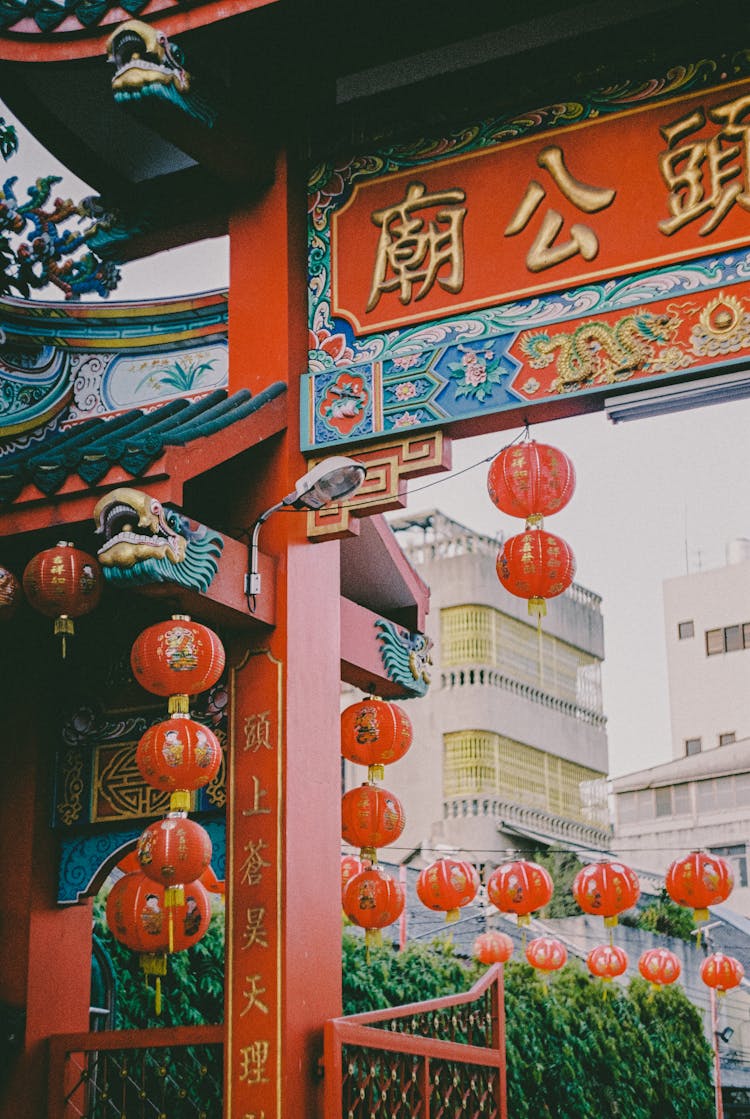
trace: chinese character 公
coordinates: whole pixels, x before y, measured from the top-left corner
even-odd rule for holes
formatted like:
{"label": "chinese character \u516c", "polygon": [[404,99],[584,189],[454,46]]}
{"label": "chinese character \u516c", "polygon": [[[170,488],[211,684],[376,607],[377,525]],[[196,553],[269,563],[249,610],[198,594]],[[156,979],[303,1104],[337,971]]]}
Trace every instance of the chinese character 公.
{"label": "chinese character \u516c", "polygon": [[[590,261],[597,255],[599,248],[598,238],[590,227],[576,222],[570,227],[570,239],[564,243],[554,244],[563,226],[563,217],[557,210],[549,209],[543,217],[541,226],[526,257],[526,263],[529,271],[536,273],[561,263],[580,253],[584,260]],[[558,146],[547,146],[537,154],[537,164],[547,171],[565,198],[584,213],[595,213],[610,206],[616,195],[615,190],[590,186],[574,178],[565,165],[563,152]],[[531,180],[522,200],[504,232],[504,236],[513,236],[524,230],[546,195],[544,188],[537,180]]]}

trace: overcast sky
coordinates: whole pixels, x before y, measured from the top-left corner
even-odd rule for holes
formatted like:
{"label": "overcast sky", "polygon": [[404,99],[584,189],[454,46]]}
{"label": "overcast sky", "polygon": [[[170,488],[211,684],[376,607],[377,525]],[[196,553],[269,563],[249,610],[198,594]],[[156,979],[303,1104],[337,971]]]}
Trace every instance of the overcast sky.
{"label": "overcast sky", "polygon": [[[577,560],[576,580],[603,596],[605,626],[604,704],[609,720],[611,771],[614,775],[667,761],[671,757],[663,628],[662,582],[666,578],[723,564],[728,541],[750,534],[747,506],[749,400],[614,426],[600,413],[533,427],[533,438],[559,446],[573,459],[577,474],[577,490],[567,509],[545,523],[547,528],[569,541]],[[481,533],[518,532],[520,523],[497,512],[486,494],[487,460],[519,433],[515,431],[455,443],[453,475],[419,480],[411,486],[409,513],[435,507]],[[116,299],[139,299],[216,289],[227,284],[227,242],[220,239],[125,266]],[[65,174],[55,193],[78,198],[90,191],[62,168],[21,128],[21,151],[7,163],[3,177],[18,175],[21,192],[38,175],[52,172]]]}

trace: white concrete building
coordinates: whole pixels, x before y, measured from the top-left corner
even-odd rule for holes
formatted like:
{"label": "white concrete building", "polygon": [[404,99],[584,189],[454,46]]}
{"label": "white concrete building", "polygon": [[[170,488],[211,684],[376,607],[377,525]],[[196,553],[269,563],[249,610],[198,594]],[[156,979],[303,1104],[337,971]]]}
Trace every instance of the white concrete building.
{"label": "white concrete building", "polygon": [[428,696],[405,704],[414,726],[414,745],[405,758],[387,769],[385,785],[403,799],[408,824],[399,845],[402,854],[420,845],[456,847],[479,863],[539,840],[589,850],[609,844],[605,778],[608,764],[606,722],[602,707],[600,668],[604,653],[601,607],[599,596],[579,586],[550,601],[540,634],[525,601],[508,594],[496,577],[495,562],[501,541],[472,532],[436,511],[390,521],[405,554],[432,592],[427,629],[434,642],[432,683]]}
{"label": "white concrete building", "polygon": [[615,810],[615,850],[635,867],[662,875],[673,860],[699,847],[728,857],[734,868],[735,886],[729,905],[739,913],[750,917],[750,890],[748,880],[747,845],[750,834],[750,541],[736,541],[728,548],[726,566],[664,581],[664,603],[673,761],[620,777],[613,782]]}
{"label": "white concrete building", "polygon": [[750,737],[750,541],[735,541],[728,549],[727,566],[667,580],[664,584],[664,601],[673,757],[678,758],[692,755]]}

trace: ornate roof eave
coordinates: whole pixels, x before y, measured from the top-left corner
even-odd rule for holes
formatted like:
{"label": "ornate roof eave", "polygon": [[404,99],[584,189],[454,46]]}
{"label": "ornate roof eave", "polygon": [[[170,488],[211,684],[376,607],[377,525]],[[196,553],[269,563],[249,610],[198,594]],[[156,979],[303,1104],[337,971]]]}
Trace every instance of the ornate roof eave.
{"label": "ornate roof eave", "polygon": [[[42,31],[34,22],[30,15],[21,17],[11,28],[0,31],[0,60],[29,63],[77,61],[103,55],[108,38],[115,26],[133,17],[126,9],[112,3],[106,12],[94,26],[86,27],[72,15],[54,30]],[[214,0],[197,6],[180,0],[152,0],[138,14],[139,19],[152,25],[168,35],[179,34],[279,2],[279,0]]]}

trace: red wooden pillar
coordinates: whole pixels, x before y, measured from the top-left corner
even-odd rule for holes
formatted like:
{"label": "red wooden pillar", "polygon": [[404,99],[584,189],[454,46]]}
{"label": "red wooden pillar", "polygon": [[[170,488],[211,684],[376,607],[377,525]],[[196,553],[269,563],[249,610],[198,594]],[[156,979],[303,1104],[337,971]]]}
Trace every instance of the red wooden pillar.
{"label": "red wooden pillar", "polygon": [[24,1049],[10,1059],[8,1082],[0,1087],[0,1117],[10,1119],[22,1115],[28,1119],[43,1119],[46,1115],[46,1039],[53,1033],[87,1030],[89,1018],[92,914],[90,904],[60,908],[56,903],[56,841],[49,828],[51,753],[40,723],[39,698],[22,671],[15,680],[9,672],[4,679],[14,703],[8,703],[0,728],[0,739],[12,750],[13,763],[5,766],[0,807],[0,880],[10,885],[5,894],[0,945],[0,1001],[25,1012]]}
{"label": "red wooden pillar", "polygon": [[[317,1062],[322,1050],[323,1023],[341,1012],[339,679],[340,675],[339,552],[337,542],[312,545],[306,539],[305,514],[284,512],[273,515],[262,529],[262,549],[277,557],[277,626],[250,647],[239,638],[233,648],[231,747],[228,794],[227,905],[228,910],[225,1116],[229,1119],[311,1119],[322,1114]],[[268,449],[248,485],[246,524],[287,494],[305,469],[298,442],[298,378],[305,366],[307,350],[304,231],[305,195],[303,182],[293,183],[284,160],[280,158],[275,186],[258,206],[234,217],[230,229],[230,386],[258,388],[280,378],[289,384],[289,429],[284,437]]]}

